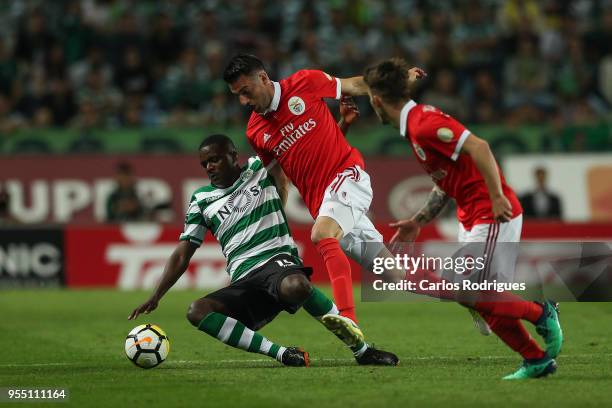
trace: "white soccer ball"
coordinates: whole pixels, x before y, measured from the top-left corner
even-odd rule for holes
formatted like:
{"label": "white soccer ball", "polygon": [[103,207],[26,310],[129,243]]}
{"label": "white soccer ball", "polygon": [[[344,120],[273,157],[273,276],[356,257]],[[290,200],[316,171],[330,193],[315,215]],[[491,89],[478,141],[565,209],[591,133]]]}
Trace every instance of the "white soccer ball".
{"label": "white soccer ball", "polygon": [[170,348],[169,340],[165,332],[159,326],[152,324],[144,324],[136,327],[127,335],[125,342],[125,351],[127,358],[140,368],[152,368],[162,363],[167,358]]}

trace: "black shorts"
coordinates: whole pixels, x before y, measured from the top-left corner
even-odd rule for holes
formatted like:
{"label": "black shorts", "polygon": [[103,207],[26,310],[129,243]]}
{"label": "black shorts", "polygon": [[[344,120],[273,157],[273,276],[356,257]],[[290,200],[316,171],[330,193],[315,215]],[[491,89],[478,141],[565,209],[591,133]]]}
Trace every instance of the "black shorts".
{"label": "black shorts", "polygon": [[293,314],[302,306],[283,303],[279,297],[279,289],[281,281],[288,275],[297,274],[304,274],[309,280],[313,269],[297,264],[294,257],[283,254],[275,257],[265,264],[242,278],[226,287],[209,294],[205,298],[216,300],[224,305],[228,312],[229,316],[234,318],[253,330],[258,330],[274,319],[283,310]]}

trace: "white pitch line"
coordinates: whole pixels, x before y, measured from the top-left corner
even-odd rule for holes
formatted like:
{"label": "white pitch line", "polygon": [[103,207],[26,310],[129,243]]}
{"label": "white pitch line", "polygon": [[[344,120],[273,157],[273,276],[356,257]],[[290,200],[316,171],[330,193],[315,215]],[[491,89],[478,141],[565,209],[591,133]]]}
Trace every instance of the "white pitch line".
{"label": "white pitch line", "polygon": [[[411,357],[401,357],[400,360],[405,361],[413,361],[418,360],[422,361],[445,360],[497,360],[512,359],[514,356],[480,356],[468,357],[438,356],[415,356]],[[211,363],[218,364],[255,363],[271,363],[274,359],[226,359],[224,360],[169,360],[168,363],[181,365],[184,364],[194,364]],[[48,363],[28,363],[0,364],[0,367],[5,368],[59,366],[75,366],[84,365],[87,363],[65,362],[52,362]],[[576,358],[575,359],[597,356],[600,357],[612,357],[612,352],[605,354],[580,354],[561,355],[556,358],[558,359]],[[310,361],[317,362],[351,362],[355,359],[317,358],[311,358]]]}

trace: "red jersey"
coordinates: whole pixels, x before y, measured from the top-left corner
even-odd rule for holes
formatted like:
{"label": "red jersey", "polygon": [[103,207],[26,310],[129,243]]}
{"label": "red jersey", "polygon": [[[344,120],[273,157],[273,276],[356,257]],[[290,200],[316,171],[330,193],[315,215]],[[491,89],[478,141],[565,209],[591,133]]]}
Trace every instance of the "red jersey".
{"label": "red jersey", "polygon": [[[463,125],[449,115],[430,105],[420,105],[411,100],[403,107],[400,117],[400,133],[410,141],[413,150],[420,164],[442,190],[456,201],[458,218],[468,232],[475,224],[493,223],[492,205],[484,179],[470,156],[460,154],[462,146],[470,133]],[[522,213],[522,208],[514,192],[507,184],[501,170],[498,166],[503,193],[511,204],[514,218]]]}
{"label": "red jersey", "polygon": [[252,113],[246,131],[248,141],[267,167],[276,161],[299,191],[313,218],[317,216],[326,189],[339,172],[354,165],[364,167],[363,158],[357,150],[349,145],[326,104],[324,98],[340,98],[341,92],[340,81],[321,71],[313,70],[302,70],[279,82],[274,82],[275,93],[271,104],[265,114]]}

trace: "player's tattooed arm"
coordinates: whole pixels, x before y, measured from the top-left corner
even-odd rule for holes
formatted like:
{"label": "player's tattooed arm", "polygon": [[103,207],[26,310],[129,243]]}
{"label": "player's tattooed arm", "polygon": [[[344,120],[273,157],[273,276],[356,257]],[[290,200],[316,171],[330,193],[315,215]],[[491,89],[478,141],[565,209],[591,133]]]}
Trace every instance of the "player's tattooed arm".
{"label": "player's tattooed arm", "polygon": [[350,126],[359,116],[360,112],[352,97],[348,96],[342,96],[340,102],[340,119],[338,125],[345,136],[346,136]]}
{"label": "player's tattooed arm", "polygon": [[391,227],[396,228],[396,231],[390,240],[391,245],[398,242],[411,242],[415,241],[419,234],[422,226],[434,219],[442,210],[451,198],[437,186],[434,186],[424,205],[412,218],[398,221],[390,224]]}
{"label": "player's tattooed arm", "polygon": [[436,185],[434,186],[423,207],[413,216],[413,220],[419,224],[419,226],[423,226],[431,221],[440,214],[450,199],[450,197]]}
{"label": "player's tattooed arm", "polygon": [[267,171],[273,177],[276,187],[278,193],[281,199],[283,207],[285,207],[287,200],[288,196],[289,180],[283,171],[280,165],[276,164]]}

